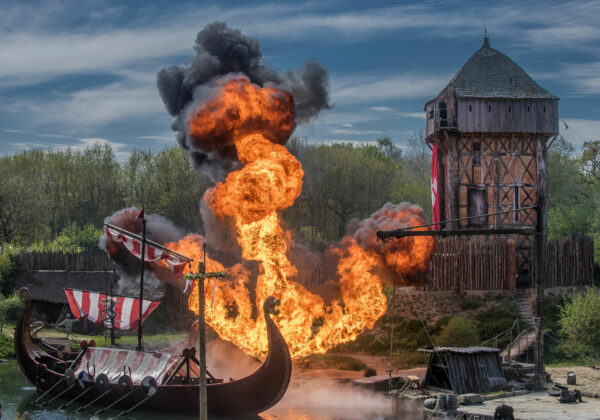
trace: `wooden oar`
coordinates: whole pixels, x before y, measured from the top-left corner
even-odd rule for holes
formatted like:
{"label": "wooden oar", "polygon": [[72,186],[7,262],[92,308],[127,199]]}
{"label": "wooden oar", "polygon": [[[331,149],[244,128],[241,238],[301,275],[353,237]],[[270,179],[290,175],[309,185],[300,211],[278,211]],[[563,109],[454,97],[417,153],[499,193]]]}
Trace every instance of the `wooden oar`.
{"label": "wooden oar", "polygon": [[75,383],[68,388],[62,392],[58,394],[48,401],[41,404],[41,407],[44,407],[48,405],[56,399],[58,398],[78,385]]}
{"label": "wooden oar", "polygon": [[[40,400],[54,389],[59,384],[63,382],[64,381],[59,381],[50,388],[43,394],[31,404],[36,405],[39,400]],[[72,362],[67,370],[72,368],[77,361],[84,355],[86,348],[83,348]]]}
{"label": "wooden oar", "polygon": [[122,400],[127,397],[135,391],[135,389],[133,389],[127,393],[120,398],[118,399],[108,406],[95,412],[94,415],[98,415],[103,413],[118,403]]}
{"label": "wooden oar", "polygon": [[112,388],[106,391],[98,397],[89,403],[84,406],[81,407],[74,411],[77,413],[82,411],[92,405],[106,395],[112,391]]}
{"label": "wooden oar", "polygon": [[126,415],[141,405],[145,402],[152,397],[157,394],[158,390],[158,384],[156,380],[151,376],[147,376],[142,380],[141,385],[142,389],[148,396],[132,407],[120,413],[118,416],[122,416]]}
{"label": "wooden oar", "polygon": [[75,401],[88,392],[94,388],[92,387],[90,387],[84,390],[84,391],[68,402],[59,407],[58,409],[62,409],[65,408],[73,402]]}

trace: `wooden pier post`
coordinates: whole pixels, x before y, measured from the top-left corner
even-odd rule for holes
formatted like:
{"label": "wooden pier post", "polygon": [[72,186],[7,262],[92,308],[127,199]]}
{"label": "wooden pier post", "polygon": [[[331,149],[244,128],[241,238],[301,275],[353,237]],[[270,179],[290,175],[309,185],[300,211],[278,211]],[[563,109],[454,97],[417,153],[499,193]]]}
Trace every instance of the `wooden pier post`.
{"label": "wooden pier post", "polygon": [[536,315],[536,327],[535,364],[535,390],[539,392],[544,390],[545,377],[544,360],[544,342],[543,321],[544,285],[545,261],[544,255],[546,242],[546,234],[547,230],[546,226],[547,202],[547,178],[546,157],[547,151],[546,146],[545,137],[538,135],[536,141],[536,151],[537,183],[538,187],[537,196],[536,229],[535,242],[536,256],[535,279],[536,303],[535,307]]}
{"label": "wooden pier post", "polygon": [[204,262],[199,264],[198,272],[202,274],[198,277],[198,301],[199,309],[198,313],[199,343],[198,347],[199,373],[199,420],[207,420],[207,397],[206,366],[206,348],[205,325],[205,300],[204,283],[206,272],[206,243],[203,247],[204,253]]}

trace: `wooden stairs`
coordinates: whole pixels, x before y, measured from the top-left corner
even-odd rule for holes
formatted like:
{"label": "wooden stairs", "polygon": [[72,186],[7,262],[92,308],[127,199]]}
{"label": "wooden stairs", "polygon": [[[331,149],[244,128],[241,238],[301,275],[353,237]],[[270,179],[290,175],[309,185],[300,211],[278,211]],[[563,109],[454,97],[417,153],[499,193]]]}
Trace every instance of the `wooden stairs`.
{"label": "wooden stairs", "polygon": [[[523,325],[523,329],[515,339],[509,346],[510,350],[510,360],[517,358],[522,355],[535,343],[536,337],[535,328],[534,307],[535,297],[533,289],[521,289],[515,291],[513,295],[519,311],[521,318],[527,325]],[[502,360],[508,361],[509,357],[508,347],[500,353]]]}

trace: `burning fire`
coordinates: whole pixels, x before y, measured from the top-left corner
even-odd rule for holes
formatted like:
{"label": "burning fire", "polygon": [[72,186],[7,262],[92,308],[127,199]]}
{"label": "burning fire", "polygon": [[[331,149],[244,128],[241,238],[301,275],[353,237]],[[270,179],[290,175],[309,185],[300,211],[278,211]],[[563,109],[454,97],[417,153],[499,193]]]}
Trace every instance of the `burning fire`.
{"label": "burning fire", "polygon": [[[228,218],[233,221],[244,261],[259,261],[259,274],[254,288],[251,272],[241,263],[227,268],[207,255],[207,271],[226,271],[226,281],[220,281],[215,290],[214,305],[207,299],[206,321],[222,338],[230,341],[252,356],[263,357],[267,351],[267,339],[261,303],[271,295],[281,300],[280,314],[275,320],[288,344],[292,357],[297,358],[315,353],[322,353],[338,344],[353,340],[366,328],[370,328],[386,312],[386,298],[382,290],[381,273],[388,267],[398,266],[401,273],[408,274],[424,270],[433,250],[432,238],[410,238],[410,242],[388,243],[381,251],[364,243],[364,236],[348,236],[329,250],[337,261],[338,297],[328,302],[321,296],[311,292],[295,280],[298,272],[285,253],[293,236],[282,228],[278,212],[292,205],[301,192],[304,172],[299,161],[282,145],[294,130],[294,103],[292,95],[273,86],[261,87],[251,84],[244,76],[221,81],[215,95],[196,110],[188,120],[189,132],[205,151],[212,150],[232,144],[243,167],[228,174],[225,180],[206,192],[203,200],[220,220]],[[393,208],[384,208],[374,215],[374,222],[363,230],[371,242],[376,241],[374,234],[376,226],[396,228],[398,220],[415,225],[425,222],[421,214],[394,213]],[[165,244],[171,248],[195,259],[194,269],[203,257],[202,247],[204,240],[200,235],[189,235],[177,243]],[[198,313],[198,295],[196,287],[189,298],[189,308]],[[212,296],[213,284],[207,281],[204,288],[207,296]]]}

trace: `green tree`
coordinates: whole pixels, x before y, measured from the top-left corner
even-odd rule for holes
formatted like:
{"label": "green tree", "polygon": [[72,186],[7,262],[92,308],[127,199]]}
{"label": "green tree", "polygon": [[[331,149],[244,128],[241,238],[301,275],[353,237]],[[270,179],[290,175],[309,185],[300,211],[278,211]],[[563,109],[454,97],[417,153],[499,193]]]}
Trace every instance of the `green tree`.
{"label": "green tree", "polygon": [[448,322],[441,330],[434,340],[439,345],[447,345],[459,347],[478,345],[481,342],[476,323],[467,319],[460,317],[453,317]]}
{"label": "green tree", "polygon": [[559,323],[563,335],[568,338],[567,343],[569,347],[587,348],[597,354],[600,350],[600,317],[600,290],[588,286],[585,293],[576,295],[569,301],[565,302],[561,312]]}
{"label": "green tree", "polygon": [[549,237],[563,237],[575,233],[586,233],[591,222],[590,217],[593,213],[591,208],[593,204],[586,189],[585,180],[581,171],[581,166],[579,159],[575,156],[574,147],[560,136],[552,145],[549,150],[547,159],[548,169],[548,223]]}
{"label": "green tree", "polygon": [[401,176],[396,178],[397,183],[394,187],[392,198],[393,202],[407,201],[418,205],[423,208],[426,215],[430,218],[432,213],[431,204],[431,152],[425,142],[423,132],[418,132],[410,135],[407,140],[408,145],[404,156]]}
{"label": "green tree", "polygon": [[0,241],[26,244],[45,239],[49,236],[48,220],[49,202],[43,187],[42,167],[44,156],[44,152],[34,151],[28,151],[8,157],[2,159],[0,166],[0,211]]}

